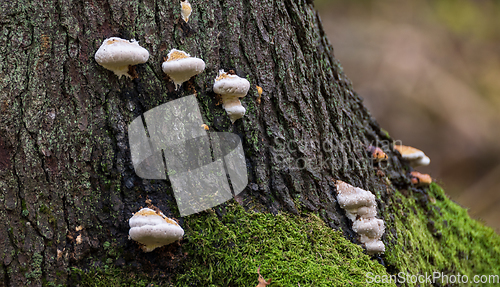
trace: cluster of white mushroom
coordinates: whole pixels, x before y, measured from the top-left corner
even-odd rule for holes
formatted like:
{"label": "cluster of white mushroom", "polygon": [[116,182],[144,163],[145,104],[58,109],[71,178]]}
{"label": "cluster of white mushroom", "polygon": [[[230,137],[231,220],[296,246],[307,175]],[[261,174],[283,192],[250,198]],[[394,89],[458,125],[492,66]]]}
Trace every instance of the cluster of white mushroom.
{"label": "cluster of white mushroom", "polygon": [[[142,251],[149,252],[157,248],[174,242],[183,238],[184,231],[177,222],[167,217],[157,208],[150,206],[155,209],[143,208],[134,214],[129,220],[129,238],[141,244]],[[95,59],[98,64],[111,71],[119,77],[125,76],[133,79],[133,65],[146,63],[149,58],[149,52],[134,39],[128,40],[115,37],[105,39],[95,54]],[[226,73],[220,69],[213,88],[216,93],[221,95],[224,107],[233,123],[245,114],[245,110],[239,99],[247,94],[250,84],[247,80],[239,77],[232,73]],[[201,58],[192,57],[183,50],[171,49],[162,65],[163,72],[168,75],[175,85],[176,90],[192,77],[203,72],[205,68],[205,63]],[[188,0],[181,0],[181,17],[187,23],[192,12],[192,8]],[[208,125],[202,125],[207,131]],[[259,95],[263,92],[260,88]]]}
{"label": "cluster of white mushroom", "polygon": [[[98,63],[105,68],[112,71],[120,78],[124,75],[130,78],[133,78],[129,73],[129,68],[134,65],[144,63],[148,60],[149,54],[147,50],[140,46],[134,39],[130,41],[115,37],[105,39],[96,53],[95,58]],[[240,99],[246,95],[250,87],[249,81],[232,73],[227,73],[222,70],[220,70],[213,87],[214,92],[222,96],[223,107],[233,123],[244,116],[246,110],[241,104]],[[162,64],[162,70],[174,83],[177,91],[181,85],[192,77],[203,72],[205,68],[205,63],[201,58],[191,57],[188,53],[173,48],[168,54],[166,59]],[[188,1],[182,2],[183,8],[183,19],[187,22],[191,9]]]}
{"label": "cluster of white mushroom", "polygon": [[385,231],[385,226],[383,220],[375,217],[377,214],[375,197],[371,192],[358,188],[339,180],[336,181],[337,197],[338,203],[346,212],[347,217],[353,222],[353,229],[360,237],[360,242],[363,243],[366,249],[369,254],[383,253],[385,250],[385,244],[380,240]]}

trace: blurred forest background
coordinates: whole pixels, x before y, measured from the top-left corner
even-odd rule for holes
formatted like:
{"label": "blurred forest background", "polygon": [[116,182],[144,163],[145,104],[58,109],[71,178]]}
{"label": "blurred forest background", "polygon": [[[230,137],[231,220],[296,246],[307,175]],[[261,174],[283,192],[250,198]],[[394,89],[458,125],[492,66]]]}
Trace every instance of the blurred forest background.
{"label": "blurred forest background", "polygon": [[431,159],[431,165],[416,169],[429,174],[442,185],[453,200],[468,208],[471,216],[484,222],[500,233],[500,1],[488,0],[404,0],[316,0],[315,5],[320,13],[325,30],[335,50],[335,57],[340,60],[346,74],[353,83],[354,89],[364,98],[365,104],[382,127],[395,139],[424,151]]}

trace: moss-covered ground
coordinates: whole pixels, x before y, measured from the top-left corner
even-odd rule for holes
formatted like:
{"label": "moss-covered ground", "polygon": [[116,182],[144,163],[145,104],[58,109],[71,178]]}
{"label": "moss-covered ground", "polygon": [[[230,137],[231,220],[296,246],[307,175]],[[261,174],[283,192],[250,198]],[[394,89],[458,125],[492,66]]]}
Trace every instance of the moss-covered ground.
{"label": "moss-covered ground", "polygon": [[[79,269],[73,269],[73,275],[78,274],[80,286],[257,286],[257,267],[265,278],[272,278],[272,286],[367,286],[367,280],[386,279],[391,275],[403,274],[406,280],[401,286],[427,286],[431,285],[408,282],[406,275],[431,275],[434,271],[447,275],[466,275],[470,283],[476,275],[500,275],[500,238],[493,230],[470,218],[467,211],[450,200],[438,185],[432,184],[428,189],[417,191],[404,191],[393,194],[384,214],[386,225],[385,243],[387,251],[383,257],[386,267],[366,255],[362,248],[343,237],[342,233],[331,229],[314,213],[303,213],[299,216],[283,213],[276,215],[245,210],[234,201],[205,212],[187,217],[184,225],[186,233],[182,245],[183,252],[188,253],[183,272],[173,275],[171,283],[155,283],[152,279],[142,278],[114,267],[95,269],[85,272]],[[396,286],[386,282],[369,286]],[[436,286],[453,286],[445,283]]]}
{"label": "moss-covered ground", "polygon": [[[386,262],[396,268],[392,273],[402,273],[406,279],[406,274],[415,275],[428,275],[438,272],[448,276],[448,282],[441,276],[437,281],[444,286],[448,283],[452,283],[451,275],[467,275],[469,282],[469,286],[477,286],[472,284],[475,275],[494,275],[490,278],[495,281],[500,272],[500,237],[492,229],[469,217],[467,210],[450,200],[445,194],[441,187],[434,183],[423,192],[409,192],[405,195],[398,192],[391,198],[392,203],[387,207],[389,211],[386,215],[386,229],[395,231],[395,233],[386,232],[389,246],[385,255]],[[418,286],[416,284],[406,281],[407,286]],[[390,216],[395,220],[387,220]]]}

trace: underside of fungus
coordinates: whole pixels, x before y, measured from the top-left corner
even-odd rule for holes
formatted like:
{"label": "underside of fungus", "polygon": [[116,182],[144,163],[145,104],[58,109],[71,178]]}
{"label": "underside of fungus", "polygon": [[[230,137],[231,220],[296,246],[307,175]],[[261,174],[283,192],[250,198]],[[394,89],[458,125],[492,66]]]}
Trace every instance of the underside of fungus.
{"label": "underside of fungus", "polygon": [[138,42],[133,39],[131,41],[112,36],[111,38],[105,39],[95,55],[96,62],[105,68],[112,71],[120,78],[124,75],[132,79],[132,75],[128,74],[129,66],[145,63],[149,57],[149,52],[138,44]]}
{"label": "underside of fungus", "polygon": [[213,87],[214,92],[220,95],[222,100],[223,106],[231,120],[232,124],[233,123],[244,116],[246,110],[241,103],[240,98],[245,97],[250,87],[250,83],[245,79],[238,76],[234,74],[227,73],[223,70],[220,70]]}
{"label": "underside of fungus", "polygon": [[371,254],[381,253],[385,252],[385,244],[380,240],[385,231],[385,226],[383,220],[376,218],[377,213],[375,197],[371,192],[358,188],[339,180],[336,181],[337,197],[339,205],[346,211],[346,215],[353,223],[352,229],[360,236],[360,242],[363,243],[368,253]]}

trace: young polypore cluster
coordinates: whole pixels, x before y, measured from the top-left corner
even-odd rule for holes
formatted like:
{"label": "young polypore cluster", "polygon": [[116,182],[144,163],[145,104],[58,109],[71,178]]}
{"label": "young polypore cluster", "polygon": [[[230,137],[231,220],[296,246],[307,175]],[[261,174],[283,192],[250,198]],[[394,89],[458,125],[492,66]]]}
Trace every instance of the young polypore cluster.
{"label": "young polypore cluster", "polygon": [[128,75],[129,66],[145,63],[149,57],[149,52],[138,44],[138,42],[133,39],[131,41],[116,37],[112,37],[105,40],[95,54],[95,58],[96,62],[105,68],[112,71],[120,78],[124,75],[133,78],[129,73]]}
{"label": "young polypore cluster", "polygon": [[[409,146],[399,145],[394,145],[394,148],[401,154],[402,158],[408,160],[409,164],[413,167],[424,166],[429,165],[431,159],[425,155],[423,151]],[[411,181],[415,186],[420,187],[427,186],[431,184],[432,180],[431,176],[427,174],[423,174],[413,170],[410,174]]]}
{"label": "young polypore cluster", "polygon": [[159,247],[170,244],[183,238],[184,230],[173,220],[165,216],[162,212],[147,208],[143,208],[135,213],[129,220],[130,229],[129,232],[129,238],[141,244],[141,247],[144,252],[150,252]]}
{"label": "young polypore cluster", "polygon": [[375,197],[371,192],[358,188],[339,180],[336,181],[337,197],[338,203],[346,212],[347,217],[353,222],[353,229],[360,237],[360,242],[363,243],[366,249],[369,254],[383,253],[385,250],[385,245],[380,239],[384,233],[385,227],[383,220],[376,218],[377,213]]}
{"label": "young polypore cluster", "polygon": [[165,62],[163,62],[162,67],[163,72],[167,74],[171,78],[175,85],[177,90],[182,84],[184,82],[188,80],[193,76],[198,74],[204,71],[205,67],[205,62],[201,59],[195,57],[191,57],[188,53],[180,50],[172,49],[169,53]]}
{"label": "young polypore cluster", "polygon": [[224,70],[220,70],[218,75],[215,80],[213,88],[214,92],[220,95],[222,100],[223,106],[230,118],[232,123],[244,116],[246,110],[241,103],[240,98],[245,97],[250,87],[249,81],[234,74],[228,73],[227,74]]}

